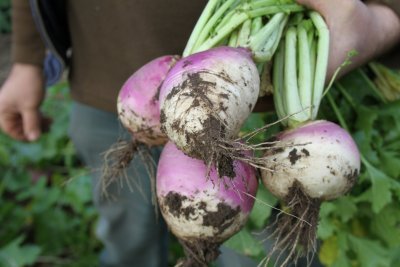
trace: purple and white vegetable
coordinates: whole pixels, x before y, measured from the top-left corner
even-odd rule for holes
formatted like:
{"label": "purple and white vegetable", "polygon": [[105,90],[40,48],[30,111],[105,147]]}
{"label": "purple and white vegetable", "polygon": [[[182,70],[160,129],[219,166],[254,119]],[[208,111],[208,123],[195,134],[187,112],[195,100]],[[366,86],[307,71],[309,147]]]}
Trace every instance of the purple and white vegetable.
{"label": "purple and white vegetable", "polygon": [[235,177],[220,177],[213,166],[208,173],[208,168],[203,161],[189,157],[179,150],[172,142],[168,142],[162,152],[158,166],[157,177],[157,195],[162,214],[170,229],[183,245],[187,258],[180,266],[205,266],[219,255],[218,248],[220,244],[239,231],[245,223],[254,204],[254,199],[258,186],[255,169],[246,164],[237,161],[233,162]]}
{"label": "purple and white vegetable", "polygon": [[151,145],[161,145],[167,142],[166,135],[161,132],[160,125],[160,118],[159,101],[158,97],[160,88],[165,78],[170,70],[178,60],[178,56],[172,56],[168,55],[157,58],[144,65],[131,76],[127,80],[122,87],[119,93],[117,107],[119,118],[124,127],[131,133],[134,139],[144,144]]}
{"label": "purple and white vegetable", "polygon": [[343,129],[336,124],[328,121],[318,120],[306,124],[292,130],[288,130],[277,135],[277,147],[267,151],[264,157],[269,163],[269,168],[273,171],[262,170],[264,184],[273,194],[281,199],[287,198],[290,194],[290,190],[297,184],[310,199],[331,200],[343,195],[351,189],[358,175],[360,168],[360,156],[356,144],[350,135]]}
{"label": "purple and white vegetable", "polygon": [[286,205],[285,209],[291,216],[285,212],[278,215],[272,235],[277,242],[269,254],[270,258],[274,253],[279,251],[277,258],[285,257],[282,266],[286,266],[292,261],[296,262],[299,257],[308,255],[315,252],[316,230],[320,205],[322,201],[335,199],[349,192],[356,181],[360,171],[360,156],[356,145],[351,136],[339,126],[331,122],[320,120],[316,120],[321,100],[324,94],[324,90],[329,50],[329,32],[321,16],[315,12],[311,12],[305,17],[288,27],[274,57],[273,70],[274,100],[277,114],[287,129],[276,136],[275,141],[266,151],[263,159],[266,163],[261,172],[263,184]]}
{"label": "purple and white vegetable", "polygon": [[140,150],[140,155],[145,163],[150,176],[152,176],[154,165],[148,150],[148,147],[166,144],[167,138],[161,131],[160,126],[159,91],[162,84],[169,71],[179,58],[178,56],[167,55],[155,59],[144,65],[129,77],[122,87],[119,92],[117,104],[118,116],[122,124],[130,133],[132,137],[131,142],[121,141],[115,144],[105,153],[103,170],[102,185],[104,193],[107,193],[106,189],[108,185],[123,178],[125,173],[124,170],[129,164],[135,154]]}
{"label": "purple and white vegetable", "polygon": [[[179,60],[170,71],[161,88],[160,95],[161,118],[162,128],[171,141],[175,143],[178,148],[188,155],[202,160],[207,163],[220,161],[221,153],[226,142],[237,135],[242,125],[253,109],[258,98],[260,82],[258,71],[252,59],[250,51],[244,48],[219,47],[193,54]],[[222,177],[227,173],[220,172]]]}

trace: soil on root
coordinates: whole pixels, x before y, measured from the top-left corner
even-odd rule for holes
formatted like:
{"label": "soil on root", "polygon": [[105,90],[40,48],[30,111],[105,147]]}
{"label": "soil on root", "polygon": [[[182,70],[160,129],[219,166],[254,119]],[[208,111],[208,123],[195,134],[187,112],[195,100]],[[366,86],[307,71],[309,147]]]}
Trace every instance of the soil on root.
{"label": "soil on root", "polygon": [[176,192],[169,192],[164,199],[164,205],[160,205],[162,209],[168,208],[168,212],[172,214],[173,216],[178,218],[183,215],[186,220],[191,220],[191,217],[195,216],[198,210],[203,210],[202,215],[202,225],[206,227],[210,226],[216,229],[216,234],[220,234],[226,229],[232,225],[235,217],[239,214],[240,210],[239,206],[235,209],[223,202],[217,203],[217,211],[211,211],[207,210],[207,203],[203,201],[199,202],[198,205],[183,205],[183,202],[188,201],[193,201],[187,197],[180,194]]}
{"label": "soil on root", "polygon": [[280,266],[286,266],[290,263],[295,263],[302,257],[307,257],[308,264],[312,259],[316,250],[316,233],[318,222],[319,211],[321,203],[321,200],[316,198],[311,198],[305,194],[301,184],[297,181],[295,181],[289,191],[287,198],[283,200],[286,204],[290,214],[281,211],[277,216],[275,221],[271,226],[272,234],[268,237],[275,241],[273,248],[268,255],[268,261],[273,257],[277,263],[279,262]]}
{"label": "soil on root", "polygon": [[180,259],[174,267],[206,267],[212,262],[217,259],[220,254],[219,247],[220,243],[209,240],[200,240],[195,239],[189,240],[179,240],[179,241],[183,247],[186,258]]}
{"label": "soil on root", "polygon": [[[221,149],[221,144],[230,143],[226,138],[226,120],[222,121],[218,116],[210,115],[203,123],[203,130],[192,133],[186,131],[186,123],[182,118],[178,118],[171,124],[171,128],[180,135],[185,136],[188,147],[194,149],[185,152],[192,157],[203,160],[207,166],[216,165],[218,173],[220,177],[234,177],[233,162],[232,157],[225,153],[224,149]],[[196,73],[188,74],[188,78],[181,84],[173,88],[166,98],[166,100],[170,100],[178,95],[181,98],[189,98],[193,99],[191,106],[186,110],[188,111],[199,106],[206,106],[211,110],[215,110],[214,105],[218,105],[221,111],[226,112],[227,109],[222,102],[218,103],[214,103],[209,97],[209,92],[213,92],[217,83],[203,79],[202,74],[204,73],[215,76],[230,83],[234,83],[227,74],[223,72],[217,73],[213,73],[206,71]],[[166,133],[165,125],[166,116],[163,110],[161,110],[160,119],[162,125],[161,130]],[[229,99],[228,93],[222,93],[218,96],[222,99]],[[192,87],[195,90],[185,90]]]}
{"label": "soil on root", "polygon": [[[164,197],[164,201],[161,202],[160,207],[164,214],[167,212],[178,218],[183,217],[187,220],[196,220],[198,216],[202,216],[202,225],[205,227],[213,227],[214,231],[214,237],[193,237],[182,239],[177,237],[184,249],[185,258],[179,260],[175,267],[205,267],[217,258],[220,253],[219,248],[221,243],[218,237],[235,222],[235,217],[240,213],[240,207],[234,208],[223,202],[217,204],[217,211],[209,211],[207,208],[207,203],[202,201],[188,205],[184,202],[196,201],[176,192],[170,192]],[[200,209],[204,212],[199,212]]]}

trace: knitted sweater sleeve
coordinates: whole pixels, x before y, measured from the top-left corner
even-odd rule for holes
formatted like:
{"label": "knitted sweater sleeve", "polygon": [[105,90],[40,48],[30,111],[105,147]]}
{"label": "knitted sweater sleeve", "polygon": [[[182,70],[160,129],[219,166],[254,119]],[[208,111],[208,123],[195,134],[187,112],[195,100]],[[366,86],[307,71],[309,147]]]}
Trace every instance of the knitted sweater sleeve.
{"label": "knitted sweater sleeve", "polygon": [[14,63],[20,63],[31,64],[39,66],[43,66],[43,61],[45,54],[45,47],[42,41],[39,33],[36,28],[31,12],[29,1],[25,0],[12,0],[12,59]]}

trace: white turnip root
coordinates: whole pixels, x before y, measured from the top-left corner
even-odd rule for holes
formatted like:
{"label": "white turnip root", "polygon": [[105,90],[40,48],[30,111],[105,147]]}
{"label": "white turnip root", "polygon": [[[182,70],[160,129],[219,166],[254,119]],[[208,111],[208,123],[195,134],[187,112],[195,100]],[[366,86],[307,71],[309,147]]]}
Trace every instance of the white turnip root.
{"label": "white turnip root", "polygon": [[161,88],[160,95],[161,118],[162,128],[171,141],[181,150],[192,157],[203,160],[207,165],[211,162],[218,162],[218,171],[221,176],[232,175],[231,168],[223,168],[220,163],[224,158],[223,146],[227,145],[228,141],[237,135],[243,123],[253,109],[257,100],[259,92],[260,80],[257,68],[252,59],[250,50],[242,48],[218,47],[206,51],[193,54],[178,61],[168,74]]}
{"label": "white turnip root", "polygon": [[331,122],[318,120],[310,122],[291,130],[288,130],[277,135],[276,143],[264,154],[264,159],[268,164],[269,170],[265,169],[261,170],[263,183],[273,195],[283,200],[292,216],[281,214],[277,217],[272,235],[277,240],[274,252],[278,250],[287,253],[285,265],[289,259],[296,261],[300,256],[304,256],[311,252],[315,252],[315,239],[320,203],[323,201],[335,199],[350,191],[356,181],[360,171],[360,157],[357,147],[352,138],[344,129]]}
{"label": "white turnip root", "polygon": [[148,148],[154,146],[165,144],[168,138],[161,132],[160,127],[159,91],[162,84],[169,71],[179,58],[178,56],[167,55],[155,59],[144,65],[129,77],[122,87],[119,92],[117,104],[118,116],[123,126],[128,130],[132,137],[131,142],[121,141],[117,143],[106,152],[104,157],[105,161],[103,168],[103,178],[102,180],[104,192],[108,185],[122,177],[125,169],[132,159],[135,153],[139,152],[146,164],[149,174],[154,173],[152,164],[153,162],[149,153]]}
{"label": "white turnip root", "polygon": [[319,212],[321,202],[337,198],[350,191],[356,181],[360,171],[360,156],[356,145],[351,136],[339,126],[331,122],[320,120],[316,120],[321,100],[326,92],[325,87],[329,50],[329,31],[323,19],[318,13],[311,11],[297,21],[293,20],[287,29],[274,57],[273,68],[274,101],[278,117],[288,129],[277,135],[274,144],[267,149],[263,158],[266,167],[262,169],[262,176],[263,184],[277,197],[281,200],[286,212],[279,213],[272,227],[271,238],[276,240],[275,245],[267,258],[276,257],[276,262],[286,267],[290,262],[296,263],[299,257],[314,255],[316,250],[315,243]]}
{"label": "white turnip root", "polygon": [[287,198],[290,190],[296,182],[301,185],[305,194],[311,198],[323,200],[330,200],[335,199],[349,191],[353,185],[360,169],[360,156],[357,147],[352,138],[346,131],[334,123],[327,121],[320,120],[311,122],[294,129],[283,132],[276,136],[277,139],[276,148],[272,147],[264,156],[269,163],[269,166],[273,171],[262,170],[264,183],[271,192],[276,196],[282,199]]}
{"label": "white turnip root", "polygon": [[213,167],[207,176],[207,166],[200,160],[194,159],[186,155],[175,146],[172,142],[168,142],[163,151],[158,165],[157,178],[157,195],[162,214],[170,229],[183,245],[187,258],[177,266],[206,266],[218,256],[220,244],[239,231],[245,223],[254,203],[254,199],[258,186],[255,169],[241,162],[233,161],[235,176],[231,178],[225,177],[220,178]]}

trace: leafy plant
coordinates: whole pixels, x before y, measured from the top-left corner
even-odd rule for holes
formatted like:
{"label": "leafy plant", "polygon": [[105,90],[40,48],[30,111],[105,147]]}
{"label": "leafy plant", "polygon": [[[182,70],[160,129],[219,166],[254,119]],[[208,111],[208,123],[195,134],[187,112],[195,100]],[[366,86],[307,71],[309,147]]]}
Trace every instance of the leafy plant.
{"label": "leafy plant", "polygon": [[0,33],[7,33],[11,32],[11,16],[10,12],[11,8],[11,4],[10,0],[0,0]]}
{"label": "leafy plant", "polygon": [[2,175],[0,182],[0,246],[0,266],[92,266],[96,265],[97,255],[100,245],[93,233],[93,228],[96,217],[95,211],[91,203],[91,182],[90,178],[75,156],[75,152],[72,144],[67,137],[68,117],[70,102],[67,84],[60,84],[49,89],[47,98],[43,106],[43,114],[52,115],[52,123],[50,132],[44,134],[42,138],[36,143],[22,143],[14,141],[4,135],[0,135],[0,171]]}

